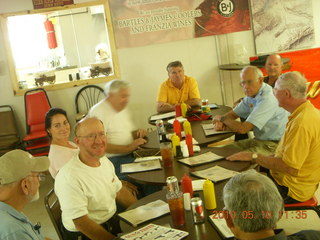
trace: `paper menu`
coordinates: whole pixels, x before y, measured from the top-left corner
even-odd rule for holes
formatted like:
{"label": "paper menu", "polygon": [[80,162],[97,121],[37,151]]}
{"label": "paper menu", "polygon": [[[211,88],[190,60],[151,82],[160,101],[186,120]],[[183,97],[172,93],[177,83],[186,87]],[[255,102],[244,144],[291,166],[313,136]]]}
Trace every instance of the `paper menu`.
{"label": "paper menu", "polygon": [[188,232],[162,226],[154,224],[150,224],[133,232],[120,237],[122,238],[120,239],[127,240],[139,240],[137,239],[150,240],[160,239],[171,240],[179,240],[184,238],[190,234]]}
{"label": "paper menu", "polygon": [[156,160],[143,161],[139,162],[135,162],[121,165],[121,173],[131,173],[138,172],[149,171],[153,170],[160,169],[162,168],[160,163],[159,159],[154,159]]}
{"label": "paper menu", "polygon": [[225,238],[230,238],[234,237],[234,235],[230,229],[227,225],[225,219],[217,217],[216,216],[218,215],[214,214],[213,214],[209,216],[210,223],[211,222],[217,228],[221,235]]}
{"label": "paper menu", "polygon": [[214,125],[211,123],[207,123],[209,124],[201,124],[202,127],[206,136],[221,134],[227,133],[231,133],[233,131],[226,130],[228,131],[217,131],[214,129]]}
{"label": "paper menu", "polygon": [[175,111],[171,112],[165,113],[164,114],[160,114],[152,116],[151,115],[150,121],[157,121],[155,120],[170,118],[175,117]]}
{"label": "paper menu", "polygon": [[195,166],[211,162],[219,160],[225,158],[222,156],[220,156],[216,154],[211,152],[208,152],[203,154],[191,157],[178,160],[180,162],[186,164],[190,166]]}
{"label": "paper menu", "polygon": [[198,177],[211,180],[211,181],[216,182],[224,180],[232,177],[239,173],[219,166],[213,166],[215,167],[207,168],[208,169],[192,172],[189,173],[191,174]]}
{"label": "paper menu", "polygon": [[161,216],[166,214],[169,213],[169,205],[165,202],[161,200],[157,200],[155,201],[154,201],[144,205],[131,210],[126,211],[119,214],[119,217],[123,218],[125,220],[135,227],[140,224],[149,220],[154,219]]}

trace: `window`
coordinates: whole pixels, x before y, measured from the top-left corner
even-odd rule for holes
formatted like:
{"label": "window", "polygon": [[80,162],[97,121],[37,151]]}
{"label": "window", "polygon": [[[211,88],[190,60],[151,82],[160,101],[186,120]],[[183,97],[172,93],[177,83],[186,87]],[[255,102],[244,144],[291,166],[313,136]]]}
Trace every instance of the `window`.
{"label": "window", "polygon": [[38,10],[33,10],[27,14],[23,13],[5,14],[1,15],[1,25],[4,29],[4,35],[7,45],[7,56],[9,61],[11,77],[15,94],[20,95],[30,88],[42,87],[48,90],[52,90],[88,84],[104,82],[119,78],[119,72],[109,9],[107,1],[96,2],[94,6],[90,3],[85,3],[55,8]]}

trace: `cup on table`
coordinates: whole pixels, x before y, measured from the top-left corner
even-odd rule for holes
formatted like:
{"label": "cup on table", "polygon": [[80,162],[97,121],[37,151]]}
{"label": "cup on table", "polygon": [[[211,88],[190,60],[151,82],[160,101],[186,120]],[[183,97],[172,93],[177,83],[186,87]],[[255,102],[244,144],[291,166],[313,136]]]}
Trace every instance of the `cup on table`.
{"label": "cup on table", "polygon": [[174,226],[181,226],[185,224],[184,206],[183,197],[182,193],[180,191],[178,194],[167,196],[167,201],[169,205],[170,213],[172,220]]}
{"label": "cup on table", "polygon": [[160,144],[160,150],[162,158],[163,164],[163,165],[165,168],[170,167],[172,167],[173,154],[171,142],[163,142],[161,143]]}

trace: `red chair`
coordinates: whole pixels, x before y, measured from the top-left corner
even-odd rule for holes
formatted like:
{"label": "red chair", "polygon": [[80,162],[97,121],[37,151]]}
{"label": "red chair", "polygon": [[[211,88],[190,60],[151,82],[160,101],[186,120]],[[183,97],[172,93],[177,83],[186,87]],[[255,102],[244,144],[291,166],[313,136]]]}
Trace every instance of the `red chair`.
{"label": "red chair", "polygon": [[285,210],[300,210],[311,209],[316,211],[320,218],[320,205],[319,207],[318,202],[315,196],[312,197],[312,198],[304,202],[288,204],[285,204]]}
{"label": "red chair", "polygon": [[27,135],[23,139],[24,146],[26,151],[30,152],[32,155],[37,156],[47,155],[49,151],[50,140],[45,129],[45,114],[51,107],[48,97],[44,89],[39,88],[37,89],[33,89],[26,92],[24,96],[25,104],[26,125]]}

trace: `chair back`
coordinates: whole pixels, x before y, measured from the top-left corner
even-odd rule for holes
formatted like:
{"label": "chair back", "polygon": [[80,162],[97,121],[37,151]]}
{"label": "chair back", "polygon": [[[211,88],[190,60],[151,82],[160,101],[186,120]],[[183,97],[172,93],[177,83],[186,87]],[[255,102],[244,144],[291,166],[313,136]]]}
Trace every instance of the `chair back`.
{"label": "chair back", "polygon": [[9,151],[20,147],[20,139],[17,128],[16,122],[13,111],[12,107],[8,105],[3,105],[1,106],[0,107],[0,155],[4,154],[4,153]]}
{"label": "chair back", "polygon": [[27,133],[29,134],[38,131],[44,131],[45,126],[44,123],[45,119],[45,115],[47,112],[51,107],[48,97],[45,90],[41,88],[36,88],[38,89],[33,89],[25,92],[24,98],[25,102],[26,125]]}
{"label": "chair back", "polygon": [[[76,113],[78,114],[82,114],[82,116],[85,116],[88,112],[92,106],[93,106],[101,100],[105,98],[104,90],[100,87],[95,85],[87,85],[79,90],[76,96],[75,101]],[[79,120],[81,119],[76,119]]]}
{"label": "chair back", "polygon": [[44,199],[45,206],[52,223],[55,229],[60,240],[63,240],[62,233],[60,226],[61,222],[61,216],[62,212],[61,212],[59,200],[55,194],[54,189],[51,189]]}

